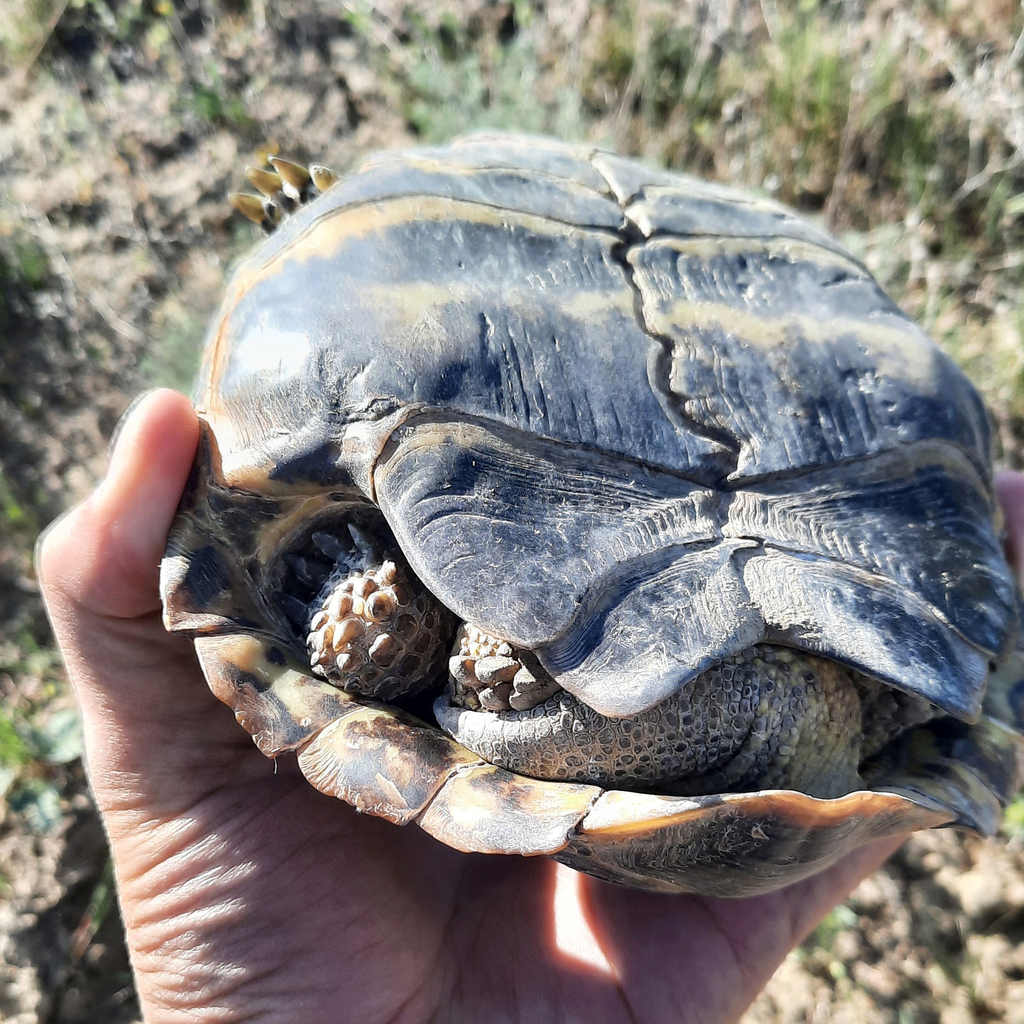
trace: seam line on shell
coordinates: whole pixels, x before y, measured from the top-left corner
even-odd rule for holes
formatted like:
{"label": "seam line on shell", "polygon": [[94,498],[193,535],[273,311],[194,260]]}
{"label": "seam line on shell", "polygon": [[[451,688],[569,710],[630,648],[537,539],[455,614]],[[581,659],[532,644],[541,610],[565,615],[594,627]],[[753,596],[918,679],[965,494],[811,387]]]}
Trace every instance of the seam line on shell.
{"label": "seam line on shell", "polygon": [[628,206],[642,193],[642,189],[623,203],[618,197],[613,184],[595,160],[596,151],[590,155],[590,163],[608,184],[610,196],[618,203],[624,222],[619,244],[612,248],[611,255],[621,267],[625,278],[633,293],[634,315],[641,330],[659,346],[656,354],[648,362],[648,377],[651,387],[669,418],[680,428],[705,440],[722,449],[721,455],[728,464],[721,480],[735,472],[739,462],[740,442],[734,435],[699,421],[685,412],[679,399],[673,400],[666,384],[674,343],[671,338],[652,329],[644,313],[644,299],[633,268],[625,254],[632,246],[642,246],[648,239],[637,222],[629,215]]}
{"label": "seam line on shell", "polygon": [[[453,169],[472,172],[496,172],[522,175],[525,171],[529,176],[551,181],[563,182],[573,186],[581,186],[599,197],[606,194],[600,190],[566,175],[534,167],[526,168],[509,164],[499,163],[483,165],[476,165],[453,159],[447,163],[437,158],[433,171],[444,173]],[[387,160],[376,162],[371,158],[361,163],[350,172],[355,175],[372,174],[383,169],[388,169],[389,164]],[[417,151],[404,150],[384,151],[395,161],[396,156]],[[452,140],[451,148],[457,150],[458,139]],[[422,161],[420,166],[430,174],[430,170],[422,166],[427,161]]]}
{"label": "seam line on shell", "polygon": [[928,613],[936,621],[972,648],[988,658],[997,657],[999,652],[988,650],[964,634],[938,606],[915,593],[904,581],[886,575],[833,554],[813,552],[742,534],[729,533],[726,528],[723,537],[750,540],[758,544],[758,549],[750,551],[746,556],[740,555],[741,559],[748,560],[754,557],[761,557],[773,551],[819,562],[834,564],[866,577],[871,586],[881,590],[887,585],[894,587],[905,601],[912,602]]}
{"label": "seam line on shell", "polygon": [[[354,200],[324,212],[331,214],[378,206],[383,207],[395,202],[412,200],[435,199],[449,202],[455,205],[465,205],[512,214],[524,212],[499,203],[489,203],[479,199],[449,196],[424,192],[404,192],[375,198]],[[590,231],[622,240],[626,235],[626,229],[563,219],[548,213],[529,212],[527,216],[573,229]],[[284,258],[287,252],[316,228],[322,215],[317,217],[311,217],[309,223],[304,225],[293,238],[281,239],[281,245],[259,269],[258,273],[274,262]],[[632,225],[620,204],[616,204],[625,223]],[[308,204],[301,212],[316,207],[312,204]]]}
{"label": "seam line on shell", "polygon": [[584,812],[573,826],[567,836],[567,844],[575,838],[580,837],[584,834],[581,830],[588,816],[594,809],[598,801],[608,792],[613,791],[591,783],[587,783],[587,785],[593,785],[598,791],[590,800]]}
{"label": "seam line on shell", "polygon": [[[512,432],[528,433],[517,427],[511,427],[484,416],[450,410],[432,406],[419,405],[406,407],[403,418],[390,430],[384,443],[379,446],[379,454],[372,463],[375,467],[386,461],[393,454],[388,445],[397,442],[396,437],[404,427],[416,426],[416,421],[432,419],[444,423],[462,423],[479,426],[491,430],[497,426]],[[696,473],[687,473],[592,444],[572,442],[539,433],[534,435],[555,446],[576,451],[585,451],[647,469],[697,486],[730,492],[732,488],[723,485],[721,481]]]}
{"label": "seam line on shell", "polygon": [[976,488],[983,494],[990,495],[990,489],[982,477],[972,454],[963,446],[953,441],[942,439],[927,438],[902,442],[882,452],[870,452],[834,459],[825,467],[815,465],[807,467],[802,466],[747,475],[732,474],[722,484],[723,490],[752,490],[764,484],[810,476],[821,472],[824,467],[830,470],[876,461],[887,456],[912,450],[933,448],[939,451],[953,450],[966,460],[965,469],[973,474]]}

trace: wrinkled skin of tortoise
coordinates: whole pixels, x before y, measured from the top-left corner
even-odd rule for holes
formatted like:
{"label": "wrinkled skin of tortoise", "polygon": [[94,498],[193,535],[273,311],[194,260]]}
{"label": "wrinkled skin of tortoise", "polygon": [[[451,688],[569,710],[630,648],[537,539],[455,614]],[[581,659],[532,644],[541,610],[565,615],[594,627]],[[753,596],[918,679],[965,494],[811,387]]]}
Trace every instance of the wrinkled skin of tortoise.
{"label": "wrinkled skin of tortoise", "polygon": [[[1024,776],[1024,661],[1017,652],[1016,598],[994,519],[987,417],[971,384],[838,243],[776,204],[585,148],[501,135],[468,137],[442,149],[379,154],[346,178],[318,177],[325,191],[296,210],[237,270],[210,334],[196,398],[204,435],[161,570],[166,626],[192,637],[209,684],[269,758],[293,752],[313,786],[399,824],[415,823],[457,850],[552,856],[600,878],[654,890],[740,896],[772,890],[826,867],[860,842],[909,830],[951,824],[990,833]],[[776,737],[771,771],[748,739],[765,721],[746,708],[750,771],[728,792],[715,791],[712,776],[650,787],[583,762],[543,780],[490,762],[437,727],[430,700],[453,733],[462,717],[444,668],[460,621],[505,647],[481,667],[522,668],[542,700],[568,702],[612,730],[702,691],[712,707],[702,743],[719,749],[716,673],[758,651],[776,652],[800,668],[825,665],[914,713],[825,797],[788,781],[798,760]],[[373,625],[397,604],[410,609],[408,633]],[[328,581],[314,556],[327,550],[341,567]],[[499,724],[520,712],[486,712]]]}

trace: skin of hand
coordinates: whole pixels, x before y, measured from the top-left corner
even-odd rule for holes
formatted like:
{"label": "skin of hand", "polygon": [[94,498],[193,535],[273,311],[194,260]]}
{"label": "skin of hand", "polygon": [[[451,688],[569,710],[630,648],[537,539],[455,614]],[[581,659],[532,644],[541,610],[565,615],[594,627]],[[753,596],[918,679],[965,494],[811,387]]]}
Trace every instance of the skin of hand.
{"label": "skin of hand", "polygon": [[[487,1022],[720,1022],[737,1020],[790,949],[900,842],[891,840],[864,847],[826,872],[768,896],[734,900],[641,893],[577,875],[547,859],[465,855],[443,846],[415,827],[399,828],[313,791],[287,756],[274,768],[207,688],[189,641],[163,631],[158,592],[158,565],[198,440],[198,422],[186,398],[160,390],[139,401],[118,435],[107,476],[93,493],[53,525],[41,540],[36,561],[43,593],[81,710],[88,772],[112,847],[121,907],[146,1024],[178,1022]],[[1024,477],[1006,473],[998,480],[1014,551],[1024,545]],[[573,912],[556,933],[555,891],[568,880]],[[578,958],[571,950],[597,947],[597,956]]]}

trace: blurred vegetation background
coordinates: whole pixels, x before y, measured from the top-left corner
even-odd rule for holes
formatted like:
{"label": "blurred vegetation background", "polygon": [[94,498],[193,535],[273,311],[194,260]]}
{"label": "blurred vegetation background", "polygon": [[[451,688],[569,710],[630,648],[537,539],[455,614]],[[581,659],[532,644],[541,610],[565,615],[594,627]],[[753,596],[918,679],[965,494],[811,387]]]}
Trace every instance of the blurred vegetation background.
{"label": "blurred vegetation background", "polygon": [[[344,169],[373,148],[437,142],[476,127],[511,128],[600,143],[624,153],[773,195],[834,230],[973,377],[993,413],[999,462],[1017,468],[1024,458],[1024,13],[1018,0],[525,0],[350,0],[5,0],[0,7],[0,782],[0,1020],[20,1022],[130,1021],[137,1015],[103,840],[82,774],[77,719],[37,595],[30,552],[41,528],[99,478],[110,433],[135,392],[162,383],[188,390],[204,328],[233,259],[252,245],[257,232],[228,208],[224,196],[243,185],[242,169],[272,152]],[[1024,802],[1012,805],[1000,840],[985,844],[948,835],[922,837],[832,915],[785,964],[749,1021],[828,1019],[895,1022],[1024,1021]]]}

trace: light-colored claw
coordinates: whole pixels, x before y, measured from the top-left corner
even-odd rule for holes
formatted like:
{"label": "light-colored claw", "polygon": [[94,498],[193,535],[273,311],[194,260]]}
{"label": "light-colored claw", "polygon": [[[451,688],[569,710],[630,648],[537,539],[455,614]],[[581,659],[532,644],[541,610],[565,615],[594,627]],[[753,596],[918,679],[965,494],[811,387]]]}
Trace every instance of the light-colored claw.
{"label": "light-colored claw", "polygon": [[449,671],[452,677],[459,683],[464,686],[472,686],[476,681],[467,664],[467,659],[461,655],[455,655],[449,658]]}
{"label": "light-colored claw", "polygon": [[508,711],[528,711],[559,691],[558,683],[545,674],[540,679],[525,665],[509,643],[487,634],[471,624],[463,624],[457,636],[457,653],[449,659],[449,671],[455,685],[452,698],[454,704],[475,711],[481,709],[498,713]]}
{"label": "light-colored claw", "polygon": [[266,216],[262,201],[259,197],[244,193],[230,193],[227,199],[232,207],[256,224],[262,226]]}
{"label": "light-colored claw", "polygon": [[350,643],[364,634],[366,628],[361,620],[354,616],[349,616],[336,625],[334,633],[334,640],[335,650],[339,649],[342,644]]}
{"label": "light-colored claw", "polygon": [[484,710],[499,713],[508,710],[510,706],[509,699],[511,695],[511,685],[507,683],[499,683],[492,687],[485,687],[478,692],[478,699],[481,706]]}
{"label": "light-colored claw", "polygon": [[310,183],[311,177],[310,171],[302,165],[277,157],[270,157],[269,162],[283,181],[300,193]]}
{"label": "light-colored claw", "polygon": [[281,190],[283,183],[282,177],[276,173],[253,167],[246,167],[244,172],[247,179],[260,193],[267,197],[273,198]]}
{"label": "light-colored claw", "polygon": [[326,609],[328,616],[333,620],[339,620],[346,616],[351,612],[353,604],[352,596],[344,591],[336,591],[332,597]]}
{"label": "light-colored claw", "polygon": [[309,166],[309,172],[316,188],[322,192],[327,191],[338,179],[337,174],[328,168],[322,165],[315,164]]}
{"label": "light-colored claw", "polygon": [[509,705],[512,710],[521,711],[528,710],[544,702],[554,695],[559,689],[558,684],[552,679],[548,678],[539,680],[524,666],[515,675],[512,682],[512,692],[509,698]]}

